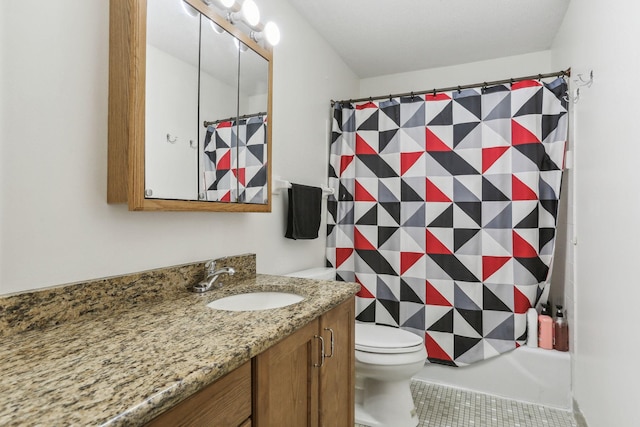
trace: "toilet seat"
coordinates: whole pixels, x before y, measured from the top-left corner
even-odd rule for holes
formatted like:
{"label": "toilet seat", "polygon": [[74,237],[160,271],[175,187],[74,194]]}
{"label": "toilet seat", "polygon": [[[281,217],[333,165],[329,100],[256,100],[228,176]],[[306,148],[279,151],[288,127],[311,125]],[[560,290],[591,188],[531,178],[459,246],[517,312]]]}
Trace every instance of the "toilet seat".
{"label": "toilet seat", "polygon": [[365,323],[356,323],[355,328],[355,347],[357,351],[361,351],[369,353],[386,354],[395,354],[410,353],[420,351],[424,348],[423,340],[418,336],[410,332],[397,328]]}

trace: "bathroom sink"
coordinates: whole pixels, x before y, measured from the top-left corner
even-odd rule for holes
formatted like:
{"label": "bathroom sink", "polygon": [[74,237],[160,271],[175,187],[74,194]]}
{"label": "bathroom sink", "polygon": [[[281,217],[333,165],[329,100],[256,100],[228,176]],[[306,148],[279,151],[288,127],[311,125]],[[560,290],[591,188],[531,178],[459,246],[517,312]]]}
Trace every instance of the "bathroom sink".
{"label": "bathroom sink", "polygon": [[294,293],[278,292],[254,292],[250,293],[244,293],[221,298],[213,301],[206,306],[216,310],[236,311],[252,311],[272,309],[283,307],[302,301],[304,297]]}

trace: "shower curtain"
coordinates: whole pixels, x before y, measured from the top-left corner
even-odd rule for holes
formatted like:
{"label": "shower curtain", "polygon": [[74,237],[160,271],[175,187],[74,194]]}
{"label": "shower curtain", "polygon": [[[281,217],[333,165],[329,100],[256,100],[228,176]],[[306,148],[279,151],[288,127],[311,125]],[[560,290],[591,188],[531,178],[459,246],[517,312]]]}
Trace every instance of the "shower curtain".
{"label": "shower curtain", "polygon": [[211,201],[266,204],[268,200],[267,181],[267,116],[262,114],[231,121],[224,121],[208,126],[205,138],[203,152],[203,177],[206,200]]}
{"label": "shower curtain", "polygon": [[466,365],[517,348],[526,338],[526,310],[534,305],[548,280],[554,247],[558,205],[567,136],[566,82],[561,77],[551,82],[528,80],[502,85],[352,104],[334,104],[330,155],[329,184],[336,192],[328,201],[327,262],[337,270],[339,280],[359,282],[361,289],[357,296],[357,320],[403,328],[423,336],[430,361],[455,366]]}

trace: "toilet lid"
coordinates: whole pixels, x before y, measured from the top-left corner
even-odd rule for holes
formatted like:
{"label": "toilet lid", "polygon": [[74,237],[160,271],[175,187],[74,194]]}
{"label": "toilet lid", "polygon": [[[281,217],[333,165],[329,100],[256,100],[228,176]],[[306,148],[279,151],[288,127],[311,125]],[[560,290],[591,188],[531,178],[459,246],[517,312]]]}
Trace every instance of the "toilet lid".
{"label": "toilet lid", "polygon": [[420,337],[410,332],[397,328],[386,326],[377,325],[370,323],[356,323],[355,328],[355,346],[357,350],[374,353],[407,353],[421,350],[423,346],[423,342]]}

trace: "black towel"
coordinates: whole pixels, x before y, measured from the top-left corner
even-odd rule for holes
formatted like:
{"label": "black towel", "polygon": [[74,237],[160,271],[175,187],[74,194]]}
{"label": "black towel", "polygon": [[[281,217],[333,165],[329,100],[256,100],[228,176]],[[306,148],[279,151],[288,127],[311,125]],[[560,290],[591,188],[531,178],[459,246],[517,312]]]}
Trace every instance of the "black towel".
{"label": "black towel", "polygon": [[292,239],[313,239],[317,238],[321,220],[322,189],[317,187],[308,186],[292,183],[290,189],[288,189],[288,215],[287,228],[285,237]]}

